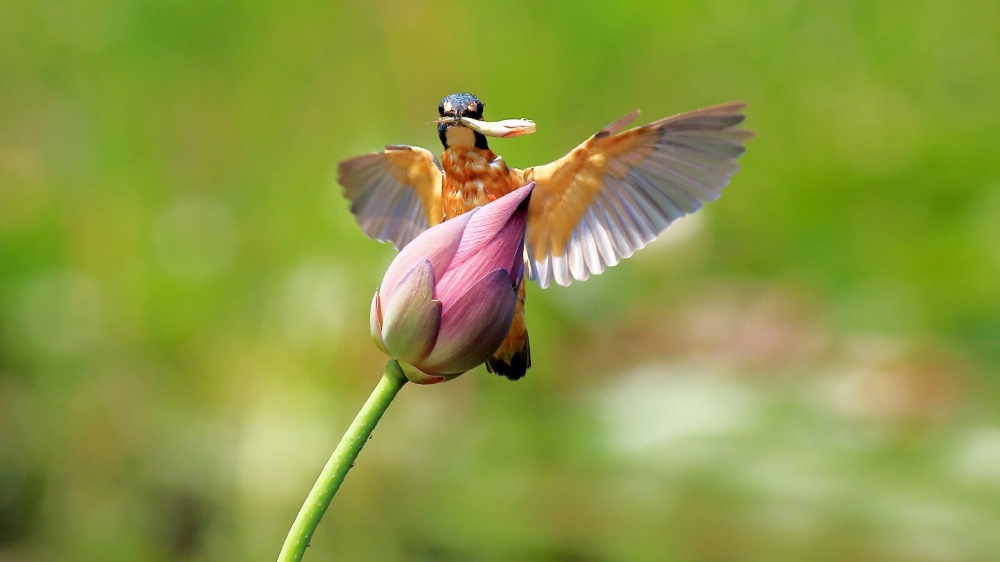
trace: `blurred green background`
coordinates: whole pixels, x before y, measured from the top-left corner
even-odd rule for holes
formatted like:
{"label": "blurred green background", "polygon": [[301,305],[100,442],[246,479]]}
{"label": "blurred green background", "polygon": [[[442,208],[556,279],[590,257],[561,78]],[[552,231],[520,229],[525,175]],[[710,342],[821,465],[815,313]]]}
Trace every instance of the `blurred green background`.
{"label": "blurred green background", "polygon": [[604,125],[639,106],[644,121],[736,98],[749,101],[747,126],[758,133],[724,197],[604,275],[568,288],[528,289],[528,316],[535,367],[516,384],[478,370],[442,386],[406,386],[367,446],[313,540],[307,560],[466,561],[981,561],[1000,557],[1000,2],[981,1],[541,2],[242,2],[175,0],[0,1],[0,561],[272,560],[310,484],[385,365],[368,334],[368,303],[394,251],[361,235],[335,185],[336,161],[394,142],[440,149],[431,120],[443,95],[468,90],[485,100],[487,118],[529,117],[539,124],[535,136],[491,142],[510,164],[521,167],[554,160]]}

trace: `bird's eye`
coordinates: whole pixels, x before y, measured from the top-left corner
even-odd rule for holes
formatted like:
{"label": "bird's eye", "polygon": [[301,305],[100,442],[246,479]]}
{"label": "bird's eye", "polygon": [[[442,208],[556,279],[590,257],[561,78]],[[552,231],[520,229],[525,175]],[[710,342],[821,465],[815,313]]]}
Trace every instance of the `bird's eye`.
{"label": "bird's eye", "polygon": [[439,105],[438,112],[439,110],[439,115],[443,115],[444,113],[444,107],[443,105]]}

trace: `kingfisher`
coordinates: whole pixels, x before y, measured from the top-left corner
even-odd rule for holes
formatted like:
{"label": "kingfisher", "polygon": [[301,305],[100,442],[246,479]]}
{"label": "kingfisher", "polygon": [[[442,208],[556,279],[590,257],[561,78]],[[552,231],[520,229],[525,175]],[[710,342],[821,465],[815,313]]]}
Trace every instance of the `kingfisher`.
{"label": "kingfisher", "polygon": [[[437,132],[444,149],[440,160],[423,147],[393,145],[340,162],[338,181],[364,234],[401,249],[424,230],[498,198],[533,180],[536,184],[529,203],[525,237],[526,275],[544,289],[553,282],[564,287],[602,272],[651,242],[675,220],[700,209],[704,203],[716,200],[739,168],[736,162],[753,132],[738,127],[744,120],[745,102],[733,102],[686,112],[623,131],[641,113],[637,109],[601,129],[563,157],[547,164],[521,169],[512,167],[490,149],[487,137],[512,137],[535,132],[534,122],[524,119],[484,122],[484,103],[472,93],[458,93],[445,96],[438,105]],[[525,280],[520,279],[516,312],[506,340],[486,364],[488,370],[512,380],[522,379],[532,362],[524,312]]]}

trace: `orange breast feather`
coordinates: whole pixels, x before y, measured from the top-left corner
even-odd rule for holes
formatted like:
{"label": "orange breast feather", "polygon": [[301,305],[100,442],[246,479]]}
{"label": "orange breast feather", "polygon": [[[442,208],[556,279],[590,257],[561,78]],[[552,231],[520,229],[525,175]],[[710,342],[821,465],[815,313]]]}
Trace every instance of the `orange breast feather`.
{"label": "orange breast feather", "polygon": [[515,170],[509,169],[504,162],[488,149],[449,149],[444,152],[441,160],[445,175],[442,187],[442,202],[445,219],[450,219],[490,202],[512,191],[520,186],[520,174]]}

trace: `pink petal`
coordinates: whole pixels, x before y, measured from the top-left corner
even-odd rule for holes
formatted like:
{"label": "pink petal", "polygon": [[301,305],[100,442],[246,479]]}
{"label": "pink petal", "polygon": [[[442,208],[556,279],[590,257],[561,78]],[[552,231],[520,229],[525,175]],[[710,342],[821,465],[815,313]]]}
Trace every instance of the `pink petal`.
{"label": "pink petal", "polygon": [[509,272],[511,285],[515,283],[523,266],[523,248],[527,211],[534,182],[530,183],[485,206],[470,220],[456,254],[449,268],[439,278],[436,293],[439,299],[446,301],[452,292],[464,290],[464,286],[479,279],[485,274],[501,267]]}
{"label": "pink petal", "polygon": [[433,270],[437,272],[444,272],[452,261],[460,245],[463,233],[474,213],[469,212],[428,229],[404,247],[390,265],[383,279],[381,286],[382,297],[386,301],[390,299],[400,281],[420,262],[429,261]]}
{"label": "pink petal", "polygon": [[479,252],[479,248],[496,237],[523,203],[525,207],[535,185],[534,181],[529,183],[480,208],[478,213],[472,217],[462,237],[461,243],[454,257],[452,266],[457,267]]}
{"label": "pink petal", "polygon": [[378,289],[376,291],[371,305],[370,316],[370,328],[372,337],[377,347],[382,351],[388,355],[390,353],[386,348],[382,338],[382,315]]}
{"label": "pink petal", "polygon": [[497,269],[484,276],[456,299],[446,304],[441,317],[441,324],[436,344],[430,355],[416,366],[426,373],[462,373],[484,362],[499,348],[511,327],[516,305],[516,294],[511,284],[508,272],[503,269]]}
{"label": "pink petal", "polygon": [[409,381],[414,383],[424,385],[437,384],[449,380],[458,376],[458,374],[454,375],[434,375],[425,373],[408,363],[400,361],[399,364],[404,374]]}
{"label": "pink petal", "polygon": [[425,358],[434,347],[442,320],[442,302],[433,300],[434,283],[433,272],[430,262],[426,260],[417,264],[398,284],[395,292],[388,301],[383,312],[382,339],[391,357],[414,364]]}

